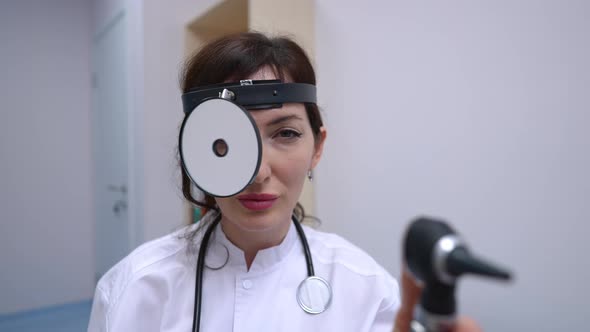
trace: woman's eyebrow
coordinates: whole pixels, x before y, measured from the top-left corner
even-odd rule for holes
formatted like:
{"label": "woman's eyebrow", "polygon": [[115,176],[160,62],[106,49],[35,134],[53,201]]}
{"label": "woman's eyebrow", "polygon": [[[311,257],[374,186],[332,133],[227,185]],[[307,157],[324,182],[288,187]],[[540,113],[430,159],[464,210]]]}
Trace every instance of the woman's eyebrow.
{"label": "woman's eyebrow", "polygon": [[285,122],[292,120],[303,120],[301,117],[295,114],[291,114],[293,115],[287,115],[276,118],[266,124],[266,126],[272,126]]}

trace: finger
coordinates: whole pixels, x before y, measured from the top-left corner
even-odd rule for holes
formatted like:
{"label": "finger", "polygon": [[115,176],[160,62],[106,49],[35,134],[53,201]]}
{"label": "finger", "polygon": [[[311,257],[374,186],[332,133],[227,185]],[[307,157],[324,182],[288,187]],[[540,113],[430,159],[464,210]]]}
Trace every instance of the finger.
{"label": "finger", "polygon": [[404,332],[409,331],[411,321],[413,317],[414,308],[418,304],[422,290],[420,286],[416,283],[414,279],[406,268],[402,268],[401,285],[401,305],[395,320],[395,332]]}
{"label": "finger", "polygon": [[457,320],[454,330],[453,328],[453,332],[483,332],[483,331],[477,324],[474,320],[466,317],[462,317]]}

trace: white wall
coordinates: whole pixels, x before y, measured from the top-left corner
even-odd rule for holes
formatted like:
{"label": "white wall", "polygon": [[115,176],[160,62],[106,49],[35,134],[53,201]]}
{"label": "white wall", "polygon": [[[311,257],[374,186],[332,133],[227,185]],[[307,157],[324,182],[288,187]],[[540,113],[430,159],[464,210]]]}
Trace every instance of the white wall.
{"label": "white wall", "polygon": [[90,109],[90,6],[88,1],[69,0],[41,1],[28,0],[0,2],[0,211],[0,314],[91,298],[93,288],[93,269],[90,167],[91,154],[89,113]]}
{"label": "white wall", "polygon": [[589,85],[590,81],[589,2],[579,1],[468,1],[434,2],[371,1],[367,2],[324,0],[316,2],[316,46],[320,104],[324,109],[329,130],[324,159],[317,174],[317,205],[323,228],[340,233],[368,251],[395,275],[399,275],[401,237],[408,220],[421,213],[450,219],[475,250],[514,269],[517,280],[510,286],[468,278],[459,288],[460,310],[480,321],[486,331],[584,331],[587,325],[590,269],[583,254],[589,251],[590,217],[590,130]]}

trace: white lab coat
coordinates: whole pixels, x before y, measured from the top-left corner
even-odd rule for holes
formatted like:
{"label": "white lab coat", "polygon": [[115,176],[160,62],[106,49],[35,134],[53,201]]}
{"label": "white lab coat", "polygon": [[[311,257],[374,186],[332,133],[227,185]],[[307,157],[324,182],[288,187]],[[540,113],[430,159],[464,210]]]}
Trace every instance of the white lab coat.
{"label": "white lab coat", "polygon": [[[318,231],[304,226],[311,252],[316,275],[325,279],[331,284],[333,295],[330,307],[324,313],[313,315],[304,312],[298,304],[296,296],[297,287],[307,275],[306,262],[301,243],[293,224],[281,245],[260,251],[247,271],[243,252],[228,240],[218,224],[212,236],[206,260],[208,267],[220,267],[228,257],[227,265],[218,270],[206,269],[204,273],[202,303],[201,331],[208,332],[312,331],[391,332],[395,314],[400,304],[398,283],[367,254],[339,236]],[[142,245],[111,269],[99,282],[96,289],[88,331],[143,331],[162,331],[191,332],[193,315],[196,259],[201,235],[191,242],[182,236],[196,226],[190,227]]]}

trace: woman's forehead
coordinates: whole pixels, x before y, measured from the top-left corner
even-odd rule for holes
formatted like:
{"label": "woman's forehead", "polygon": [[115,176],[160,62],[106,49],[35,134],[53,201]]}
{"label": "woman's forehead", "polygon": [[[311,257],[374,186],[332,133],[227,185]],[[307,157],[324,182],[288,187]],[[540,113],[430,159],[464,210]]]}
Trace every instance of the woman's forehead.
{"label": "woman's forehead", "polygon": [[251,75],[247,78],[245,79],[256,80],[269,80],[278,79],[278,78],[274,71],[271,67],[267,66],[265,66],[260,69]]}
{"label": "woman's forehead", "polygon": [[304,105],[300,103],[286,103],[280,108],[278,108],[259,110],[248,111],[254,119],[258,127],[267,126],[275,124],[278,124],[277,121],[282,120],[281,123],[292,122],[305,122],[306,118],[306,111]]}
{"label": "woman's forehead", "polygon": [[[275,80],[281,78],[277,75],[277,71],[273,67],[266,65],[257,70],[257,71],[246,77],[232,77],[224,82],[228,83],[235,82],[241,80]],[[291,76],[287,73],[282,73],[284,83],[292,82]]]}

